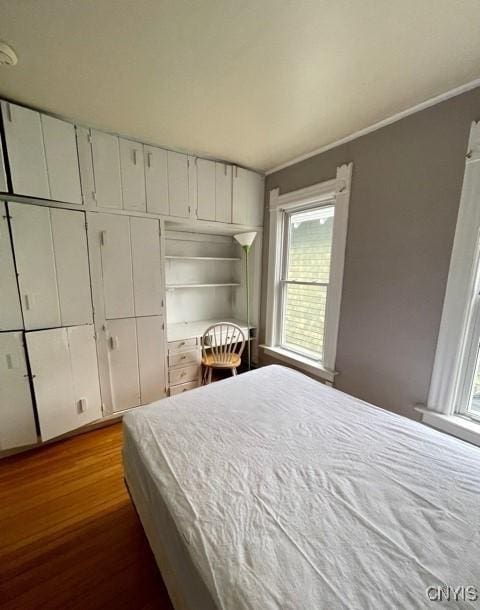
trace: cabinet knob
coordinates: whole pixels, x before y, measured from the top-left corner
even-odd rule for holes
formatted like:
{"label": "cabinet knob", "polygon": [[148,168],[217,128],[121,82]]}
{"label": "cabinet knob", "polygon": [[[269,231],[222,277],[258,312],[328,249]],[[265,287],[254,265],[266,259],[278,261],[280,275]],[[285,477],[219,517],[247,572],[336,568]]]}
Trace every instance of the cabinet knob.
{"label": "cabinet knob", "polygon": [[119,347],[119,341],[118,337],[114,336],[113,335],[110,339],[110,345],[112,350],[117,350]]}

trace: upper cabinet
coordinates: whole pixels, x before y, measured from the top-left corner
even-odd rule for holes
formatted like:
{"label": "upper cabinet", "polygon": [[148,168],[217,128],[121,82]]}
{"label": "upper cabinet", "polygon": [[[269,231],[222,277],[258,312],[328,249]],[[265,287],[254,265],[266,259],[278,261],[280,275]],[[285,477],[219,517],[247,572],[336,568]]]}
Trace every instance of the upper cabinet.
{"label": "upper cabinet", "polygon": [[232,222],[235,224],[240,224],[252,226],[263,226],[264,177],[252,171],[235,166],[233,170],[232,205]]}
{"label": "upper cabinet", "polygon": [[144,145],[145,174],[146,197],[147,205],[147,212],[151,213],[169,215],[168,169],[167,151],[160,148]]}
{"label": "upper cabinet", "polygon": [[228,223],[232,223],[232,166],[227,164],[216,162],[215,165],[215,220],[219,222]]}
{"label": "upper cabinet", "polygon": [[170,216],[185,218],[189,218],[191,209],[189,202],[189,161],[187,155],[178,153],[171,151],[167,151],[168,167],[168,180],[169,202],[169,212]]}
{"label": "upper cabinet", "polygon": [[8,226],[6,204],[0,200],[0,275],[1,279],[0,286],[0,331],[13,330],[19,330],[23,328],[23,322],[18,290],[15,267]]}
{"label": "upper cabinet", "polygon": [[91,129],[92,160],[94,179],[94,187],[95,199],[98,206],[109,208],[122,208],[123,206],[119,138],[115,136]]}
{"label": "upper cabinet", "polygon": [[122,138],[119,139],[122,182],[123,204],[124,209],[146,212],[146,192],[145,177],[144,154],[143,144]]}
{"label": "upper cabinet", "polygon": [[2,102],[2,113],[5,130],[6,145],[14,194],[81,204],[80,182],[75,127],[66,122],[11,103]]}
{"label": "upper cabinet", "polygon": [[197,219],[216,221],[215,206],[215,193],[216,187],[215,162],[199,158],[195,160],[197,171]]}

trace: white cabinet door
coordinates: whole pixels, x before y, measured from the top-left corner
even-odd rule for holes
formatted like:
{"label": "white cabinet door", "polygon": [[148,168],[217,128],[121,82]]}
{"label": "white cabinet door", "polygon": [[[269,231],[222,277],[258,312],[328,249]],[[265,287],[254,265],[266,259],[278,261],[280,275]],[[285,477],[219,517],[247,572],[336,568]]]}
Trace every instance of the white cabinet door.
{"label": "white cabinet door", "polygon": [[93,214],[92,222],[101,250],[103,293],[105,308],[105,317],[108,319],[134,316],[134,304],[131,249],[130,238],[130,219],[126,216],[103,214]]}
{"label": "white cabinet door", "polygon": [[119,141],[118,137],[91,129],[92,147],[92,159],[94,175],[95,189],[97,205],[101,207],[122,208],[122,191],[120,161],[119,146]]}
{"label": "white cabinet door", "polygon": [[169,199],[169,212],[171,216],[188,218],[190,213],[189,208],[188,168],[188,159],[186,155],[170,151],[167,152],[168,163],[168,177]]}
{"label": "white cabinet door", "polygon": [[26,333],[26,338],[34,385],[35,396],[42,440],[48,440],[96,420],[102,416],[94,333],[93,325],[62,328]]}
{"label": "white cabinet door", "polygon": [[144,145],[145,165],[145,175],[146,189],[147,211],[151,213],[169,215],[168,174],[167,151],[160,148]]}
{"label": "white cabinet door", "polygon": [[252,171],[237,167],[234,167],[233,174],[232,203],[232,222],[235,224],[242,224],[252,226],[259,226],[263,225],[264,180],[262,176]]}
{"label": "white cabinet door", "polygon": [[215,220],[219,222],[230,223],[232,222],[232,166],[224,163],[215,163],[215,197],[216,203],[215,216]]}
{"label": "white cabinet door", "polygon": [[6,102],[1,102],[8,156],[13,185],[13,192],[17,194],[48,199],[50,194],[40,114],[32,110]]}
{"label": "white cabinet door", "polygon": [[79,168],[75,128],[73,124],[45,115],[41,115],[42,126],[50,190],[50,199],[78,204],[82,204]]}
{"label": "white cabinet door", "polygon": [[56,208],[50,209],[59,301],[61,322],[62,326],[70,326],[84,324],[91,324],[93,319],[87,244],[84,213]]}
{"label": "white cabinet door", "polygon": [[142,316],[163,314],[163,293],[162,286],[159,221],[147,218],[135,218],[130,218],[134,294],[135,316]]}
{"label": "white cabinet door", "polygon": [[22,335],[21,331],[20,332],[0,333],[0,450],[4,450],[25,445],[33,444],[37,441],[37,437],[35,421]]}
{"label": "white cabinet door", "polygon": [[142,144],[122,138],[119,138],[122,179],[123,207],[129,210],[142,211],[146,211],[145,171],[144,164],[144,153]]}
{"label": "white cabinet door", "polygon": [[23,322],[19,298],[16,274],[7,220],[6,204],[1,200],[0,205],[0,312],[0,331],[23,329]]}
{"label": "white cabinet door", "polygon": [[110,320],[107,323],[107,333],[110,376],[112,392],[113,411],[117,412],[140,405],[140,396],[138,362],[136,326],[136,322],[134,318]]}
{"label": "white cabinet door", "polygon": [[0,133],[0,192],[7,192],[8,190],[7,180],[4,159],[5,149],[3,143],[3,139]]}
{"label": "white cabinet door", "polygon": [[151,317],[144,317],[136,319],[137,329],[139,370],[140,386],[141,404],[146,404],[162,398],[166,395],[165,368],[165,351],[164,318],[157,316]]}
{"label": "white cabinet door", "polygon": [[215,162],[198,158],[196,159],[197,173],[197,218],[205,220],[215,220]]}
{"label": "white cabinet door", "polygon": [[9,203],[14,247],[25,328],[29,330],[41,328],[57,327],[61,325],[61,321],[51,225],[49,208],[18,203]]}

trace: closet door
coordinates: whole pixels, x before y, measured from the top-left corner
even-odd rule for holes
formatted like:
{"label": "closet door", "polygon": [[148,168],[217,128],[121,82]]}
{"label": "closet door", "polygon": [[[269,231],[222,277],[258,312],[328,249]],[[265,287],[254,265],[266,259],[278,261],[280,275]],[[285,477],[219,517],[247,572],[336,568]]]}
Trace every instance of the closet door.
{"label": "closet door", "polygon": [[168,174],[167,151],[160,148],[144,145],[145,165],[145,175],[146,189],[147,211],[151,213],[169,215]]}
{"label": "closet door", "polygon": [[75,128],[73,124],[45,115],[41,115],[41,119],[50,189],[50,199],[80,204],[82,203],[79,168]]}
{"label": "closet door", "polygon": [[120,164],[119,141],[118,137],[93,130],[91,130],[92,148],[92,157],[95,187],[95,194],[97,205],[101,207],[122,208],[122,189]]}
{"label": "closet door", "polygon": [[7,333],[0,333],[0,450],[4,450],[25,445],[36,443],[37,437],[32,400],[30,390],[22,333],[17,331]]}
{"label": "closet door", "polygon": [[159,315],[163,313],[163,292],[162,287],[159,221],[154,219],[130,217],[133,276],[135,316]]}
{"label": "closet door", "polygon": [[40,114],[32,110],[6,102],[1,102],[7,149],[13,186],[13,192],[17,194],[48,199],[50,194]]}
{"label": "closet door", "polygon": [[167,152],[168,165],[168,177],[169,199],[169,212],[171,216],[189,218],[189,200],[188,177],[188,159],[186,155],[170,151]]}
{"label": "closet door", "polygon": [[101,255],[103,290],[105,309],[105,315],[107,319],[135,316],[134,305],[132,267],[130,236],[130,219],[126,216],[103,214],[94,214],[92,218],[101,248]]}
{"label": "closet door", "polygon": [[48,440],[89,423],[101,417],[101,406],[93,325],[76,327],[55,329],[26,333],[27,346],[34,382],[35,396],[42,440]]}
{"label": "closet door", "polygon": [[215,199],[216,203],[215,214],[215,220],[219,222],[232,223],[232,166],[224,163],[215,163]]}
{"label": "closet door", "polygon": [[122,179],[123,207],[129,210],[146,211],[145,170],[143,145],[126,139],[120,138],[120,152]]}
{"label": "closet door", "polygon": [[78,212],[56,208],[50,209],[56,271],[61,322],[63,326],[91,324],[93,319],[86,233],[85,216],[83,212]]}
{"label": "closet door", "polygon": [[165,351],[164,318],[157,316],[151,317],[144,317],[136,319],[137,331],[140,387],[140,394],[141,404],[146,404],[162,398],[166,395],[165,366]]}
{"label": "closet door", "polygon": [[113,411],[117,412],[140,405],[140,395],[138,361],[136,326],[136,322],[134,318],[109,320],[107,326],[109,364],[112,393]]}
{"label": "closet door", "polygon": [[23,322],[19,298],[16,274],[8,226],[7,217],[6,204],[1,200],[0,205],[0,312],[0,331],[23,329]]}
{"label": "closet door", "polygon": [[233,172],[232,205],[232,222],[236,224],[243,224],[251,226],[263,226],[264,178],[255,172],[241,168],[235,166]]}
{"label": "closet door", "polygon": [[215,162],[198,158],[196,159],[197,173],[197,218],[205,220],[215,220],[215,201],[216,179]]}
{"label": "closet door", "polygon": [[16,203],[9,203],[14,247],[18,274],[18,278],[25,328],[29,330],[41,328],[57,327],[61,325],[61,321],[51,225],[49,208],[46,207]]}

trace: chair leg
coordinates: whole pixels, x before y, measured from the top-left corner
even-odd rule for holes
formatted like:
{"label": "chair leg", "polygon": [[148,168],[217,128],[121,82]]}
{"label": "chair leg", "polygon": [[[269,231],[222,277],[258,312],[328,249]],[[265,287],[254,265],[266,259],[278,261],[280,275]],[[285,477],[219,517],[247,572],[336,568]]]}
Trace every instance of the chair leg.
{"label": "chair leg", "polygon": [[237,372],[236,368],[232,368],[231,371],[232,376],[237,376]]}
{"label": "chair leg", "polygon": [[213,369],[212,367],[208,367],[208,379],[207,383],[210,384],[212,383],[212,377]]}

